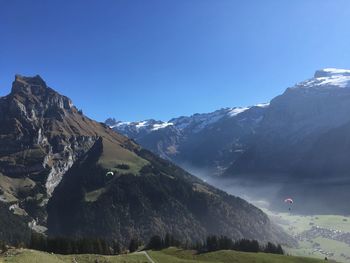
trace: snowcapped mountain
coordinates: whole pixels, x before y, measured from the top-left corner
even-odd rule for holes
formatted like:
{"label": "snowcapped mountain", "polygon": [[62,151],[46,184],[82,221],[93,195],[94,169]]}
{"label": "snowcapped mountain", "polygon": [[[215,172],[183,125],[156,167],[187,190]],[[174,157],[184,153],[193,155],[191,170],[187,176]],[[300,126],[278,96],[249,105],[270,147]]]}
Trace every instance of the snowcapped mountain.
{"label": "snowcapped mountain", "polygon": [[122,132],[126,134],[135,134],[136,136],[141,133],[146,134],[166,128],[170,126],[175,128],[180,131],[189,130],[194,133],[197,133],[224,118],[236,117],[237,116],[253,107],[259,107],[263,108],[267,107],[270,103],[262,103],[254,106],[248,107],[243,107],[225,108],[209,113],[203,113],[201,114],[197,113],[191,116],[183,116],[175,118],[165,122],[163,121],[158,121],[153,119],[133,122],[126,122],[118,121],[114,118],[110,118],[105,121],[105,124],[114,129]]}
{"label": "snowcapped mountain", "polygon": [[[229,176],[244,174],[256,175],[262,173],[273,174],[277,176],[281,173],[287,174],[293,177],[307,177],[316,172],[320,175],[320,170],[328,164],[325,158],[321,163],[319,156],[321,152],[314,152],[316,145],[323,145],[325,141],[326,134],[338,128],[350,123],[350,70],[327,68],[316,72],[313,78],[299,83],[288,89],[281,95],[274,98],[264,113],[263,119],[257,128],[257,132],[250,140],[249,145],[243,154],[230,165],[224,173]],[[338,176],[343,176],[339,171],[348,166],[348,162],[344,161],[330,168],[323,176],[330,176],[331,172]],[[313,162],[308,162],[311,158],[309,152],[313,152]],[[322,149],[330,148],[323,146]]]}
{"label": "snowcapped mountain", "polygon": [[[241,107],[225,108],[209,113],[195,114],[191,116],[183,116],[172,119],[168,121],[163,121],[151,119],[147,120],[132,122],[122,122],[111,118],[107,119],[105,123],[112,128],[125,134],[132,138],[137,138],[145,135],[171,126],[179,131],[184,131],[194,133],[198,133],[225,118],[240,118],[244,112],[256,107],[267,108],[271,103],[263,103],[248,107]],[[283,98],[291,96],[295,93],[300,93],[303,97],[312,96],[327,96],[333,94],[335,91],[339,93],[338,89],[345,88],[350,88],[350,70],[331,68],[325,68],[327,69],[317,70],[313,78],[299,83],[293,87],[287,89],[283,96]]]}
{"label": "snowcapped mountain", "polygon": [[315,73],[314,78],[311,79],[303,82],[296,86],[296,88],[315,88],[319,87],[324,88],[331,88],[335,87],[342,88],[347,88],[349,87],[350,79],[350,70],[342,69],[330,68],[326,68],[321,70],[317,70]]}
{"label": "snowcapped mountain", "polygon": [[113,118],[110,118],[105,121],[105,124],[109,126],[111,128],[121,132],[124,134],[128,135],[128,137],[133,138],[136,136],[141,135],[143,136],[149,133],[160,129],[165,128],[168,126],[173,125],[173,123],[160,121],[153,120],[153,119],[135,122],[127,122],[117,121]]}
{"label": "snowcapped mountain", "polygon": [[[126,125],[128,133],[115,126],[115,129],[134,139],[148,149],[190,170],[195,169],[204,170],[210,174],[226,177],[243,178],[260,178],[263,174],[273,180],[294,183],[301,180],[310,182],[312,184],[327,181],[327,187],[319,186],[317,192],[313,192],[312,198],[321,200],[328,189],[338,189],[332,188],[329,182],[335,182],[350,186],[350,178],[347,173],[350,169],[350,144],[348,139],[350,132],[350,70],[331,68],[327,68],[316,71],[313,77],[294,86],[286,89],[284,93],[272,99],[270,103],[243,108],[228,108],[205,114],[195,114],[189,117],[183,117],[175,118],[167,122],[159,122],[165,127],[155,130],[151,124],[146,132],[129,132],[129,130],[135,131],[137,123]],[[338,208],[342,211],[347,210],[344,202],[338,200],[336,204],[331,204],[327,207]],[[306,190],[299,186],[300,191]]]}
{"label": "snowcapped mountain", "polygon": [[[231,144],[241,145],[241,136],[245,133],[252,133],[262,119],[262,113],[268,108],[269,104],[265,103],[249,107],[244,107],[224,108],[210,113],[196,114],[189,116],[183,116],[172,119],[166,122],[161,121],[149,120],[134,122],[122,122],[111,119],[106,120],[106,124],[115,130],[135,140],[145,147],[156,153],[166,159],[171,160],[179,164],[188,164],[192,166],[205,166],[215,173],[218,166],[222,166],[221,161],[222,151],[226,151]],[[210,144],[213,151],[208,155],[204,154],[209,150],[198,152],[198,147],[202,147],[203,142],[206,145]],[[193,162],[195,158],[199,163]],[[223,138],[218,140],[217,137]],[[226,144],[229,140],[230,144]],[[238,132],[237,136],[234,135]]]}

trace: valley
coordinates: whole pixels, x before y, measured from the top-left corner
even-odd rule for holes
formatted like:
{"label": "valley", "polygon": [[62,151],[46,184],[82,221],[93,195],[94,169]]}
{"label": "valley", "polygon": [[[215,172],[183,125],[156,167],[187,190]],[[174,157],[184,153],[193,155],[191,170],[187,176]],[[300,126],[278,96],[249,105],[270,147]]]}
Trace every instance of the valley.
{"label": "valley", "polygon": [[312,215],[314,216],[297,215],[292,211],[288,213],[272,212],[266,209],[262,209],[268,214],[272,221],[281,226],[284,230],[298,241],[298,246],[294,248],[285,247],[286,253],[297,256],[313,257],[323,259],[326,257],[337,261],[338,262],[350,262],[350,216],[328,215]]}
{"label": "valley", "polygon": [[[203,177],[203,180],[231,194],[239,196],[243,198],[261,209],[268,215],[272,222],[279,226],[287,233],[296,239],[298,244],[292,247],[284,246],[286,253],[291,255],[317,258],[322,259],[326,257],[341,262],[350,262],[350,215],[334,215],[325,213],[321,214],[300,213],[298,207],[305,205],[299,199],[299,195],[295,195],[295,202],[291,207],[291,211],[287,210],[289,206],[284,203],[283,199],[287,194],[283,195],[279,195],[282,189],[280,184],[276,183],[263,183],[243,182],[239,180],[225,179],[217,179],[209,177]],[[319,208],[324,211],[326,206],[323,205]],[[276,204],[270,204],[271,199]]]}

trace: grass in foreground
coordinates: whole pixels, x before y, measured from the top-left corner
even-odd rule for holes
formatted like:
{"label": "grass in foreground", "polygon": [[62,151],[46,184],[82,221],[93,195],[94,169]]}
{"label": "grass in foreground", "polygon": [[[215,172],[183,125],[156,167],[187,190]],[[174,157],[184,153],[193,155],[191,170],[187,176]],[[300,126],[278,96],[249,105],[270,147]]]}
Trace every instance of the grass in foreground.
{"label": "grass in foreground", "polygon": [[[147,251],[148,253],[155,263],[320,263],[325,261],[323,260],[270,254],[260,253],[248,253],[224,250],[215,252],[200,254],[196,254],[195,251],[178,249],[176,248],[170,248],[159,251]],[[10,251],[11,256],[6,257],[3,255],[0,256],[0,263],[44,263],[70,263],[74,262],[83,263],[93,263],[97,262],[102,263],[149,263],[149,262],[145,255],[136,253],[125,255],[112,256],[92,255],[59,255],[27,249],[18,249]]]}
{"label": "grass in foreground", "polygon": [[201,254],[196,255],[195,251],[176,249],[178,248],[170,248],[160,251],[148,251],[149,254],[155,262],[160,263],[193,263],[197,262],[210,263],[218,262],[223,263],[317,263],[324,262],[323,260],[279,255],[270,254],[262,253],[248,253],[233,251],[224,250],[220,251]]}
{"label": "grass in foreground", "polygon": [[145,256],[141,254],[134,254],[113,256],[91,255],[90,254],[84,255],[59,255],[42,252],[33,250],[23,249],[17,249],[15,250],[10,250],[9,252],[11,256],[0,255],[0,263],[71,263],[75,262],[80,263],[93,263],[97,262],[102,263],[150,263]]}

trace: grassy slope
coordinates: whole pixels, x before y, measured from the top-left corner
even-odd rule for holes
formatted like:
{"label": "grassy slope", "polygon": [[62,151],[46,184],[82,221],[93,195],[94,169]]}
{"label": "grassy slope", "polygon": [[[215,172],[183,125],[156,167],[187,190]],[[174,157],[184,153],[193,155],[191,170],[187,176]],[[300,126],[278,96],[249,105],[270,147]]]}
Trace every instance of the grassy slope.
{"label": "grassy slope", "polygon": [[158,263],[181,263],[179,262],[187,263],[202,262],[208,263],[212,262],[229,263],[291,263],[311,263],[324,262],[316,259],[285,256],[262,253],[248,253],[233,251],[225,251],[225,250],[214,252],[201,254],[197,255],[192,251],[176,249],[177,248],[171,248],[161,251],[149,251],[149,255]]}
{"label": "grassy slope", "polygon": [[15,202],[18,200],[17,197],[18,193],[22,192],[22,193],[27,191],[31,189],[35,186],[35,182],[28,178],[12,178],[4,175],[0,173],[0,190],[1,199],[6,202]]}
{"label": "grassy slope", "polygon": [[[137,175],[142,168],[149,163],[149,162],[142,158],[138,156],[134,153],[114,143],[112,143],[108,140],[104,139],[103,142],[103,152],[101,157],[99,163],[106,169],[120,173],[131,173]],[[129,166],[129,169],[125,170],[119,169],[116,166],[121,164],[125,164]]]}
{"label": "grassy slope", "polygon": [[0,263],[36,263],[70,263],[74,262],[74,257],[77,262],[82,263],[96,263],[96,259],[99,262],[110,263],[148,263],[148,261],[144,255],[140,255],[132,254],[128,255],[112,256],[90,255],[57,255],[48,253],[24,249],[26,250],[12,250],[11,253],[15,255],[7,257],[0,256]]}
{"label": "grassy slope", "polygon": [[[156,263],[208,263],[233,263],[314,263],[323,262],[325,261],[315,259],[294,257],[260,253],[247,253],[232,251],[221,251],[196,255],[193,251],[176,249],[177,248],[171,248],[160,251],[148,251],[148,253]],[[18,263],[22,262],[31,263],[39,263],[43,262],[48,263],[69,263],[74,262],[73,259],[80,263],[93,263],[97,261],[107,263],[145,263],[149,262],[143,254],[134,254],[115,256],[85,255],[57,255],[31,250],[12,250],[11,253],[14,256],[5,257],[0,255],[0,263]]]}

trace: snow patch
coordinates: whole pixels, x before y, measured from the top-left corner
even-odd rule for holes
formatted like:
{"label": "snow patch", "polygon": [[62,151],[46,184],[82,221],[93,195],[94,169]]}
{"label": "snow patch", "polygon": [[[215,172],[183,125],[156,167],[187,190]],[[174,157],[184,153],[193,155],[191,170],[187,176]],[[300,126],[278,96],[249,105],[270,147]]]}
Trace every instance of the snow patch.
{"label": "snow patch", "polygon": [[346,69],[330,68],[326,68],[322,70],[320,70],[331,74],[350,74],[350,70]]}
{"label": "snow patch", "polygon": [[136,128],[140,129],[141,128],[147,126],[148,122],[146,121],[142,121],[136,124]]}
{"label": "snow patch", "polygon": [[170,122],[163,122],[165,123],[154,124],[152,129],[150,130],[154,131],[165,128],[169,126],[173,126],[174,124]]}
{"label": "snow patch", "polygon": [[131,122],[119,122],[115,124],[110,126],[111,129],[112,127],[112,129],[117,127],[126,126],[130,125]]}
{"label": "snow patch", "polygon": [[265,108],[269,106],[270,105],[269,101],[268,103],[261,103],[254,105],[257,107]]}
{"label": "snow patch", "polygon": [[178,130],[183,130],[187,128],[190,127],[194,133],[196,133],[200,131],[206,127],[218,121],[224,117],[228,115],[226,114],[232,109],[230,108],[225,108],[210,113],[196,114],[193,115],[188,117],[184,116],[170,120]]}
{"label": "snow patch", "polygon": [[342,88],[349,88],[350,86],[350,70],[342,69],[331,68],[327,68],[325,69],[319,70],[315,72],[314,78],[304,81],[296,85],[295,88],[315,88],[313,87],[320,88],[335,88],[333,87]]}
{"label": "snow patch", "polygon": [[350,76],[335,76],[333,77],[329,77],[319,78],[320,82],[319,81],[318,86],[326,86],[328,85],[342,87],[342,88],[349,87],[350,81]]}
{"label": "snow patch", "polygon": [[228,114],[232,117],[236,116],[249,109],[251,108],[249,107],[235,107],[237,108],[232,108]]}

